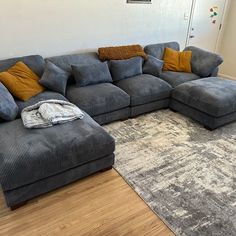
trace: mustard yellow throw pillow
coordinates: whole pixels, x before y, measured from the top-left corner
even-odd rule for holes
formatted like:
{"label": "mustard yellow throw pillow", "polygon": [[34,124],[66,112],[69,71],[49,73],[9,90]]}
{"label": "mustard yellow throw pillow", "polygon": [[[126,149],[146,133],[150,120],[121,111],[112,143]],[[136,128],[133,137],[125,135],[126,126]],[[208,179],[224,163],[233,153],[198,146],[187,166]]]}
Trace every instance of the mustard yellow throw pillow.
{"label": "mustard yellow throw pillow", "polygon": [[21,100],[26,101],[32,97],[44,91],[44,87],[40,85],[38,81],[39,81],[40,78],[26,65],[22,62],[17,62],[15,65],[10,68],[5,72],[1,72],[0,75],[0,82],[9,90],[12,95]]}
{"label": "mustard yellow throw pillow", "polygon": [[163,69],[164,71],[168,71],[185,72],[190,73],[192,72],[191,68],[191,64],[192,52],[190,51],[184,51],[182,52],[176,51],[170,48],[165,48],[164,57],[163,56],[164,65]]}

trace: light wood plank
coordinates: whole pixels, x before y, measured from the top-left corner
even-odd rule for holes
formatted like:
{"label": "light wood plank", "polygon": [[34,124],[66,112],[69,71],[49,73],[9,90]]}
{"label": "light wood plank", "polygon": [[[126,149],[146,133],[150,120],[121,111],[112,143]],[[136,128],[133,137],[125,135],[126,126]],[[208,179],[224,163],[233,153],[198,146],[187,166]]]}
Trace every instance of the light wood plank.
{"label": "light wood plank", "polygon": [[95,235],[111,236],[140,235],[147,235],[170,236],[174,235],[167,227],[150,209],[138,196],[130,187],[119,175],[114,169],[106,172],[97,174],[35,199],[30,202],[25,206],[14,211],[10,211],[6,206],[2,194],[0,196],[0,235],[20,235],[24,236],[45,235],[80,235],[84,236]]}

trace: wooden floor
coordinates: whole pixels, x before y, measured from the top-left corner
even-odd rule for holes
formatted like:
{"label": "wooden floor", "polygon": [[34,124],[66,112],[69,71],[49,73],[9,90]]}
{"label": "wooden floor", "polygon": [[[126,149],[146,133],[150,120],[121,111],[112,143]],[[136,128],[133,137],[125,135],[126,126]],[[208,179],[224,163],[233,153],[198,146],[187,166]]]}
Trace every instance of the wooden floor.
{"label": "wooden floor", "polygon": [[148,207],[118,174],[114,169],[106,172],[97,174],[53,192],[45,195],[33,200],[23,207],[13,212],[6,207],[2,194],[0,196],[0,235],[5,235],[14,236],[18,235],[27,236],[41,235],[45,236],[52,235],[78,235],[91,235],[114,236],[127,235],[132,236],[147,235],[170,236],[174,235],[166,226]]}

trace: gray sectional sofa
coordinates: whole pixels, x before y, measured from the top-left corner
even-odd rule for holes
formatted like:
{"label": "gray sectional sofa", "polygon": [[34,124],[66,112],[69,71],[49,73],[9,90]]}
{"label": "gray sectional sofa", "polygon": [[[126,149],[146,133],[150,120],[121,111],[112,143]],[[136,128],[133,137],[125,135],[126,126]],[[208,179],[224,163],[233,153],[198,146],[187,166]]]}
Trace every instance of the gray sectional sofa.
{"label": "gray sectional sofa", "polygon": [[[65,96],[56,92],[47,90],[25,102],[15,100],[18,107],[18,119],[8,122],[1,121],[0,126],[0,182],[6,199],[7,205],[13,209],[30,199],[94,173],[111,167],[114,162],[115,141],[100,125],[119,120],[127,119],[144,113],[169,107],[201,122],[206,126],[212,129],[236,119],[236,103],[235,82],[224,81],[211,76],[217,76],[218,67],[222,62],[222,58],[217,55],[192,47],[193,55],[192,65],[194,73],[166,72],[159,71],[156,75],[152,68],[152,61],[149,65],[141,59],[132,59],[125,61],[112,61],[108,63],[113,80],[96,83],[96,77],[92,84],[78,87],[74,80],[72,66],[90,66],[101,63],[96,52],[53,57],[44,59],[40,56],[30,56],[0,61],[0,72],[6,70],[18,61],[22,61],[41,77],[44,71],[45,63],[49,61],[70,74]],[[46,99],[55,99],[68,100],[76,105],[86,113],[84,119],[45,129],[28,130],[24,128],[20,116],[21,109]],[[159,59],[155,63],[160,64],[166,46],[178,50],[180,49],[178,43],[172,42],[170,43],[150,45],[145,47],[145,52],[154,60]],[[212,77],[204,80],[202,77]],[[222,91],[217,95],[217,91]],[[213,106],[210,110],[208,106]],[[223,108],[226,102],[227,106]]]}

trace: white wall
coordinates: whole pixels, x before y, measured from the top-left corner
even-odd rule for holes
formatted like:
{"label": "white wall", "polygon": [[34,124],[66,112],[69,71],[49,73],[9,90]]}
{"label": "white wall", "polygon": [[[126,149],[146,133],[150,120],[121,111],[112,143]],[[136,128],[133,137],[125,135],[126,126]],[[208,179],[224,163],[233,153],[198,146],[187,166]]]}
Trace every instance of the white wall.
{"label": "white wall", "polygon": [[185,12],[189,13],[191,8],[191,0],[153,0],[153,4],[126,4],[126,0],[0,0],[0,46],[0,59],[31,54],[40,54],[46,57],[80,51],[89,51],[101,46],[120,45],[138,43],[144,45],[152,43],[162,42],[175,40],[180,42],[183,48],[186,39],[188,24],[188,20],[184,20],[184,16]]}
{"label": "white wall", "polygon": [[221,67],[221,74],[223,74],[230,77],[236,78],[236,28],[235,24],[236,20],[236,1],[232,0],[229,9],[228,18],[227,16],[224,32],[222,39],[221,47],[220,51],[224,58],[224,62],[222,66]]}

